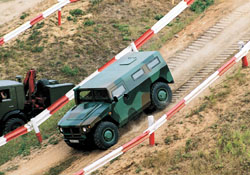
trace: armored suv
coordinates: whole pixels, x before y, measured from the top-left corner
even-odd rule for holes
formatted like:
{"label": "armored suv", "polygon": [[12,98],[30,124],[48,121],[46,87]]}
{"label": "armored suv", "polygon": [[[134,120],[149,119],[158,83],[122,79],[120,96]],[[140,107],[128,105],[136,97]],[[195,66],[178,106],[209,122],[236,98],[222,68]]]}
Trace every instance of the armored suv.
{"label": "armored suv", "polygon": [[96,76],[78,88],[74,89],[76,105],[65,114],[63,118],[59,121],[58,126],[60,131],[64,136],[65,143],[74,148],[78,148],[86,142],[90,138],[92,139],[97,147],[101,149],[106,149],[117,143],[119,136],[118,128],[125,125],[145,109],[148,108],[164,109],[171,101],[172,97],[172,93],[168,84],[174,82],[173,78],[168,67],[159,52],[155,51],[149,51],[145,52],[135,52],[127,54],[115,62]]}

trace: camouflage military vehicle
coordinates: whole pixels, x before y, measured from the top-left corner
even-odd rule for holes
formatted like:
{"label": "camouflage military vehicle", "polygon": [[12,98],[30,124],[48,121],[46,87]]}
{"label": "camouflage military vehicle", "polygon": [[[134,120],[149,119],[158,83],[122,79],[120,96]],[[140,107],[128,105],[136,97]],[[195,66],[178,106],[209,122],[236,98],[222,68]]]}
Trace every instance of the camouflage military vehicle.
{"label": "camouflage military vehicle", "polygon": [[59,121],[58,126],[60,131],[64,136],[65,141],[70,147],[79,148],[88,138],[92,138],[97,147],[101,149],[106,149],[117,143],[119,136],[118,128],[123,126],[131,120],[145,109],[151,107],[158,109],[164,109],[171,101],[172,97],[172,93],[168,84],[174,82],[172,76],[166,63],[161,56],[159,52],[155,51],[150,51],[146,52],[134,52],[126,55],[114,63],[83,85],[74,90],[75,96],[75,101],[76,105],[65,114],[63,118]]}
{"label": "camouflage military vehicle", "polygon": [[71,83],[67,83],[59,84],[56,80],[52,80],[42,79],[37,81],[35,80],[36,74],[35,70],[31,69],[33,70],[28,71],[27,75],[23,83],[21,83],[21,77],[18,81],[8,80],[0,80],[0,136],[9,132],[23,125],[33,117],[49,106],[71,89],[75,86]]}

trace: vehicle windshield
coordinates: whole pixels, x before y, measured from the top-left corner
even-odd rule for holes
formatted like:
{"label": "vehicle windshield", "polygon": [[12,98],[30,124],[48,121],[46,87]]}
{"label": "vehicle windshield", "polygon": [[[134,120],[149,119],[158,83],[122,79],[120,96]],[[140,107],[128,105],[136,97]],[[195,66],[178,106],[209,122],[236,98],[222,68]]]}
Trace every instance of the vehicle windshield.
{"label": "vehicle windshield", "polygon": [[79,98],[80,102],[95,101],[101,101],[110,102],[110,100],[107,90],[83,90],[79,92]]}

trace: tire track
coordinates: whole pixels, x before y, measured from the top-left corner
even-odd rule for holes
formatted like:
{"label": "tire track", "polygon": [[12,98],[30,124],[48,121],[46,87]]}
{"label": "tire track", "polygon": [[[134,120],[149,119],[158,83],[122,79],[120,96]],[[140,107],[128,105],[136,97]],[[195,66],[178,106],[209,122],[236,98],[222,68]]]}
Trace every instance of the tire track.
{"label": "tire track", "polygon": [[[239,50],[239,46],[238,41],[244,41],[245,43],[250,40],[250,30],[243,33],[246,33],[235,41],[223,49],[219,54],[215,55],[215,58],[206,63],[202,68],[198,65],[195,66],[177,82],[178,84],[177,88],[174,87],[173,102],[175,102],[189,92],[205,79],[212,73],[216,70],[229,59]],[[206,44],[212,41],[222,33],[225,28],[231,25],[238,19],[249,13],[250,2],[249,4],[238,9],[229,15],[225,17],[218,21],[215,25],[211,27],[194,41],[190,43],[190,45],[172,57],[167,60],[170,70],[174,71],[178,67],[182,66],[185,62],[189,60],[192,55],[199,51],[202,48],[206,46]]]}

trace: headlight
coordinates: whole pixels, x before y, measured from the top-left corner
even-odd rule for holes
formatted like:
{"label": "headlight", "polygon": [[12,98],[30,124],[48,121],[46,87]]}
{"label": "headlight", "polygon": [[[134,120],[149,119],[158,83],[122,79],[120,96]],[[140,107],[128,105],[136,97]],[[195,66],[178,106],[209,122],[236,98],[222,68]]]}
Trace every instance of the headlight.
{"label": "headlight", "polygon": [[82,129],[83,132],[86,132],[87,130],[86,126],[85,128],[84,126]]}
{"label": "headlight", "polygon": [[63,133],[63,129],[60,127],[59,126],[59,130],[62,134]]}

